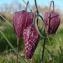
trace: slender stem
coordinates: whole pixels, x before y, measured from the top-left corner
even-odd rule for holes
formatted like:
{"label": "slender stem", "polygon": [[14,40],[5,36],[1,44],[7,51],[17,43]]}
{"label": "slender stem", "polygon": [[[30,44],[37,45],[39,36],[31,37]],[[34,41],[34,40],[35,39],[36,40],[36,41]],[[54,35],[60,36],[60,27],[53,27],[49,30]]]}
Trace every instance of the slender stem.
{"label": "slender stem", "polygon": [[36,0],[35,1],[35,3],[37,14],[39,14],[38,8]]}
{"label": "slender stem", "polygon": [[44,39],[43,49],[42,54],[42,63],[44,62],[44,58],[45,46],[46,40]]}
{"label": "slender stem", "polygon": [[[31,6],[29,3],[29,9],[32,13],[32,9],[30,8]],[[26,5],[28,4],[24,1],[26,0],[22,0],[25,4]]]}
{"label": "slender stem", "polygon": [[19,38],[17,36],[17,63],[19,63],[19,54],[18,56],[19,52]]}
{"label": "slender stem", "polygon": [[[36,0],[35,1],[35,3],[37,15],[39,15],[38,7],[37,4]],[[38,24],[38,17],[37,19],[37,26]]]}
{"label": "slender stem", "polygon": [[53,0],[50,2],[50,5],[49,10],[51,10],[51,6],[53,6],[52,8],[53,8],[52,10],[54,11],[54,2]]}
{"label": "slender stem", "polygon": [[29,0],[26,5],[25,11],[26,10],[27,11],[28,6],[29,2]]}
{"label": "slender stem", "polygon": [[45,36],[43,46],[42,57],[41,63],[44,63],[44,58],[45,46],[47,38],[47,34],[46,34],[44,29]]}
{"label": "slender stem", "polygon": [[[42,62],[41,63],[45,62],[44,61],[44,55],[45,49],[46,39],[47,37],[46,32],[45,35],[43,47],[42,56],[42,61],[41,59]],[[39,15],[38,7],[37,4],[36,0],[35,1],[35,3],[37,15]],[[38,24],[38,17],[37,19],[37,26]],[[42,17],[40,16],[43,21],[44,21]],[[43,31],[45,32],[45,30]]]}

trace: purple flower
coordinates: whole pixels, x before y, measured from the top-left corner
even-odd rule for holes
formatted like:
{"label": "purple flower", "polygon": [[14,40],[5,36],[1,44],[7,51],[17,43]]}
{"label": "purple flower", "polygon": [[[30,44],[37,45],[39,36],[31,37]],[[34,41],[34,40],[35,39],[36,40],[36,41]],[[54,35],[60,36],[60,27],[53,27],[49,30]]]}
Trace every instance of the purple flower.
{"label": "purple flower", "polygon": [[57,30],[60,24],[60,17],[58,13],[53,11],[49,12],[46,12],[44,16],[44,20],[46,32],[49,34],[52,34],[56,33]]}
{"label": "purple flower", "polygon": [[32,12],[28,12],[23,10],[23,11],[16,12],[14,15],[13,19],[13,23],[14,29],[16,33],[17,37],[20,37],[18,38],[22,37],[23,31],[25,28],[31,24],[32,24],[34,15]]}
{"label": "purple flower", "polygon": [[25,48],[25,56],[27,59],[31,59],[37,46],[39,38],[40,37],[37,30],[36,30],[35,26],[28,26],[25,30],[24,28],[23,35],[24,42]]}

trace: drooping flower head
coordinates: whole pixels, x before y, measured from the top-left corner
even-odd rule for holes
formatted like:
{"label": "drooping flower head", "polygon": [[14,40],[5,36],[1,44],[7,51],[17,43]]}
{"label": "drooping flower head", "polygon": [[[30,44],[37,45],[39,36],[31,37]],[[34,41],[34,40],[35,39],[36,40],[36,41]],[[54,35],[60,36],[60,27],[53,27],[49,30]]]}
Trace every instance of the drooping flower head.
{"label": "drooping flower head", "polygon": [[22,37],[23,31],[25,28],[31,24],[32,24],[34,15],[32,12],[28,12],[23,10],[23,11],[16,12],[14,15],[13,19],[13,23],[14,29],[16,33],[17,37],[20,37],[18,38]]}
{"label": "drooping flower head", "polygon": [[24,42],[25,48],[25,56],[27,59],[31,59],[33,55],[39,41],[38,41],[40,36],[39,36],[38,32],[35,27],[35,26],[32,25],[30,26],[25,29],[24,28],[23,35]]}
{"label": "drooping flower head", "polygon": [[[45,28],[46,32],[49,34],[55,34],[60,24],[60,18],[59,13],[54,10],[54,1],[51,1],[50,8],[48,12],[45,12],[44,18]],[[53,10],[51,10],[51,4],[53,4]]]}
{"label": "drooping flower head", "polygon": [[56,33],[57,30],[60,24],[60,17],[58,13],[56,12],[50,11],[52,12],[46,12],[44,17],[45,27],[46,30],[48,34],[52,34]]}

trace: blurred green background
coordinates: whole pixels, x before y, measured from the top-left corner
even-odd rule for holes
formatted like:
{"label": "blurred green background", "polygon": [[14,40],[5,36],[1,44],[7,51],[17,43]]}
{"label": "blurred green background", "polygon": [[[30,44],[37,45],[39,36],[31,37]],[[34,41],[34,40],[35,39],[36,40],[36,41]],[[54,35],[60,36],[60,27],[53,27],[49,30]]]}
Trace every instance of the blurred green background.
{"label": "blurred green background", "polygon": [[[17,10],[22,10],[21,7],[21,4],[17,2],[14,4],[13,3],[14,7],[13,6],[12,7],[10,3],[9,7],[6,3],[3,7],[5,8],[0,8],[1,12],[0,13],[0,63],[17,63],[16,60],[17,59],[16,55],[17,51],[16,53],[17,47],[17,41],[15,32],[13,28],[12,21],[14,12],[19,11]],[[49,38],[48,42],[46,42],[45,51],[44,58],[44,62],[47,63],[63,63],[63,15],[62,11],[58,8],[56,8],[56,11],[60,13],[61,21],[60,25],[55,35],[51,35]],[[43,39],[40,38],[38,45],[32,58],[32,60],[26,60],[23,55],[23,51],[24,47],[23,41],[21,38],[19,47],[20,48],[19,55],[19,63],[41,63],[42,55],[43,43]],[[38,6],[39,11],[42,16],[47,10],[48,12],[48,7],[47,6],[43,7],[44,6],[40,7],[42,6]],[[43,25],[41,21],[39,19],[39,27],[41,31],[43,29],[41,28]],[[32,10],[35,11],[35,6],[32,6]],[[26,8],[24,6],[22,8]]]}
{"label": "blurred green background", "polygon": [[[13,51],[16,50],[17,46],[17,41],[16,36],[13,28],[14,27],[9,25],[11,24],[12,25],[12,18],[10,17],[14,15],[9,13],[8,13],[7,13],[0,14],[5,17],[1,19],[1,15],[0,18],[0,63],[16,63],[16,54],[15,53],[17,52]],[[48,42],[46,42],[45,52],[44,59],[45,63],[62,63],[63,61],[63,27],[62,26],[63,24],[61,19],[61,23],[60,26],[57,31],[55,35],[50,36]],[[43,39],[41,39],[40,38],[39,43],[37,47],[33,56],[32,61],[30,60],[27,61],[27,63],[31,62],[32,63],[40,63],[42,58],[42,53],[43,43]],[[26,63],[26,59],[25,58],[20,56],[21,55],[23,54],[23,50],[24,46],[23,41],[23,40],[20,41],[20,45],[19,49],[20,47],[19,57],[19,62],[22,63]],[[39,21],[39,28],[41,29],[42,24],[41,23],[43,22]],[[14,49],[11,47],[13,46],[9,46],[11,45],[9,44],[13,45]],[[61,18],[62,19],[62,15]],[[10,41],[10,44],[9,43]]]}

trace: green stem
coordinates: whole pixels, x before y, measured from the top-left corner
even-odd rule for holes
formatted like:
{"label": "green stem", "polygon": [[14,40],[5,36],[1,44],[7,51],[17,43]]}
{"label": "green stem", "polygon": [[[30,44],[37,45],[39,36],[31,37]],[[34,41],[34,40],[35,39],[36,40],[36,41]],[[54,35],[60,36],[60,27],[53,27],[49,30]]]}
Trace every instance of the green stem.
{"label": "green stem", "polygon": [[38,8],[36,0],[35,1],[36,11],[38,15],[39,13]]}
{"label": "green stem", "polygon": [[25,11],[27,11],[28,6],[29,2],[29,0],[26,5]]}
{"label": "green stem", "polygon": [[19,63],[19,38],[17,36],[17,63]]}
{"label": "green stem", "polygon": [[45,47],[47,38],[47,34],[45,33],[45,29],[44,32],[45,36],[43,46],[42,57],[41,63],[44,63],[44,59]]}
{"label": "green stem", "polygon": [[[36,0],[35,1],[35,3],[37,15],[39,15],[38,7],[37,4]],[[38,24],[38,17],[37,19],[37,26]]]}
{"label": "green stem", "polygon": [[44,63],[44,55],[45,49],[46,39],[44,39],[43,49],[42,54],[42,63]]}

